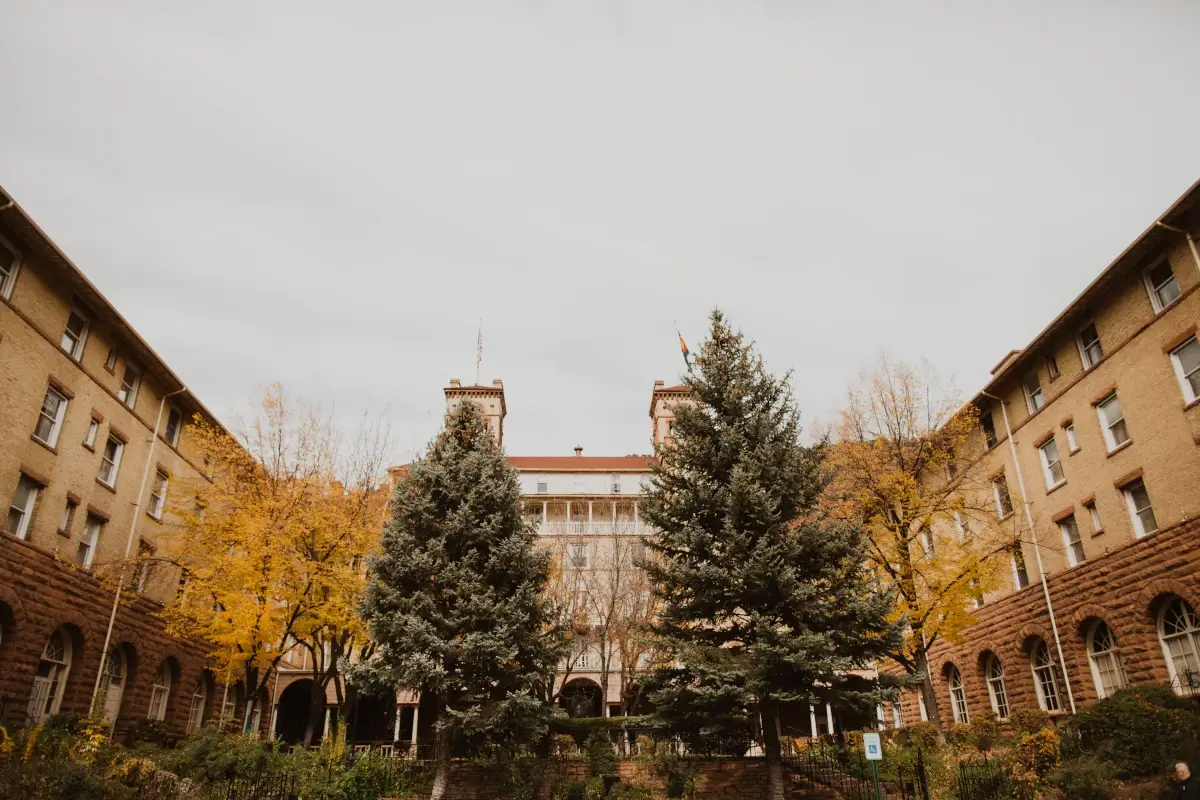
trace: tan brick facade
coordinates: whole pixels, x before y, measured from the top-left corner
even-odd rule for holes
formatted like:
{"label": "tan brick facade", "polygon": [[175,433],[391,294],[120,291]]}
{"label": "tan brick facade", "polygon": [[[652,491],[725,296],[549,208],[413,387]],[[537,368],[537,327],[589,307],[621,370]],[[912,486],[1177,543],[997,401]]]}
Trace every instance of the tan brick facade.
{"label": "tan brick facade", "polygon": [[[43,648],[51,634],[60,627],[71,646],[65,684],[53,709],[77,713],[88,711],[114,595],[91,574],[145,548],[169,552],[170,514],[159,514],[151,495],[163,475],[168,496],[173,479],[196,477],[201,469],[183,426],[196,413],[212,418],[136,332],[20,209],[0,192],[0,408],[0,498],[2,505],[0,552],[0,716],[11,721],[24,722]],[[187,723],[191,696],[205,662],[201,646],[168,638],[153,612],[178,586],[178,574],[157,566],[118,611],[111,645],[125,655],[126,673],[117,729],[147,716],[152,684],[159,666],[168,663],[171,683],[165,722],[180,733]],[[62,343],[73,310],[87,319],[86,336],[72,354]],[[122,443],[120,461],[106,484],[103,460],[110,435]],[[39,422],[48,388],[66,408]],[[122,384],[133,367],[139,375],[131,403],[123,397]],[[160,428],[151,459],[147,461],[156,420]],[[217,690],[209,675],[206,702],[210,705]],[[79,567],[81,543],[92,548]],[[137,502],[145,470],[146,490]]]}

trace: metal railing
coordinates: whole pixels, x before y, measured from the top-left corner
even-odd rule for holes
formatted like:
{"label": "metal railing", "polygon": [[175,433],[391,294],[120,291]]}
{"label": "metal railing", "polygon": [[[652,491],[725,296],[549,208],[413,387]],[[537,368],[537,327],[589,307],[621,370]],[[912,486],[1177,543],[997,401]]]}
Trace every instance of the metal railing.
{"label": "metal railing", "polygon": [[[785,767],[791,774],[803,777],[810,783],[831,789],[845,800],[876,800],[872,765],[861,752],[837,745],[821,742],[810,746],[798,755],[785,758]],[[922,755],[918,750],[917,762],[910,768],[897,767],[897,780],[880,776],[880,792],[884,798],[898,798],[902,800],[930,800]]]}
{"label": "metal railing", "polygon": [[653,532],[645,523],[619,520],[615,522],[609,521],[536,521],[538,534],[546,536],[620,535],[649,535]]}
{"label": "metal railing", "polygon": [[1008,775],[998,761],[989,761],[985,756],[979,761],[967,761],[959,764],[956,781],[959,800],[998,800],[1011,796],[1011,783]]}

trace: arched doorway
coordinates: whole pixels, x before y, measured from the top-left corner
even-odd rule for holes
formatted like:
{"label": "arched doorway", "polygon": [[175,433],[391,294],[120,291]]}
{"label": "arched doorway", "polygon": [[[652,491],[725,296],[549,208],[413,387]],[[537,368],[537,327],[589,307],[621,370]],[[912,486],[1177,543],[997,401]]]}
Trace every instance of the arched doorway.
{"label": "arched doorway", "polygon": [[27,711],[28,716],[33,723],[38,723],[57,713],[60,709],[67,679],[71,668],[74,650],[70,636],[65,627],[60,627],[52,633],[46,642],[37,666],[30,700]]}
{"label": "arched doorway", "polygon": [[391,743],[395,740],[396,706],[396,694],[387,690],[373,694],[357,693],[351,703],[346,722],[348,737],[352,743],[357,745]]}
{"label": "arched doorway", "polygon": [[560,691],[559,706],[573,718],[603,716],[603,699],[600,686],[595,682],[586,678],[576,678],[567,682]]}
{"label": "arched doorway", "polygon": [[128,682],[131,664],[124,647],[119,645],[111,650],[105,660],[105,667],[100,687],[100,695],[103,699],[102,704],[102,716],[109,729],[110,736],[120,715],[125,687]]}
{"label": "arched doorway", "polygon": [[[292,745],[304,743],[309,723],[310,710],[312,702],[312,694],[315,684],[312,679],[302,679],[289,684],[280,694],[276,707],[276,717],[275,736]],[[312,744],[320,740],[323,731],[319,729],[313,732]]]}

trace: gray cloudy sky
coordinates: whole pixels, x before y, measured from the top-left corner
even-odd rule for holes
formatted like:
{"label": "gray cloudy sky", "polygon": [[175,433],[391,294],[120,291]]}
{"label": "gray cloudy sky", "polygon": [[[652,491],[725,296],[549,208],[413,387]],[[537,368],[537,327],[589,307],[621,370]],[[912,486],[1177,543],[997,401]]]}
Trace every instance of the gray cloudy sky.
{"label": "gray cloudy sky", "polygon": [[928,358],[970,392],[1007,350],[1024,344],[1199,174],[1200,4],[1193,2],[811,3],[758,0],[516,0],[367,3],[0,0],[0,180],[218,415],[230,418],[272,380],[335,405],[344,416],[389,405],[401,457],[436,431],[447,378],[473,379],[477,320],[484,318],[484,380],[502,376],[508,393],[507,447],[520,454],[629,453],[649,450],[648,400],[653,379],[675,380],[682,367],[673,323],[695,347],[714,303],[757,340],[774,370],[795,369],[797,394],[807,418],[832,416],[850,379],[883,348],[902,359]]}

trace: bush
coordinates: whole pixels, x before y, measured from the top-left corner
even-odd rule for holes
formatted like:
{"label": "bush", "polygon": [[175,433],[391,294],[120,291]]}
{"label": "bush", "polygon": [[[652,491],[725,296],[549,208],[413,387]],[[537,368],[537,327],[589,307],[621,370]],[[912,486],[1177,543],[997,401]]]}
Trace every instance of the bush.
{"label": "bush", "polygon": [[1111,800],[1114,795],[1116,771],[1112,764],[1088,756],[1063,764],[1049,776],[1049,782],[1062,793],[1064,800]]}
{"label": "bush", "polygon": [[587,792],[587,784],[583,781],[572,781],[566,785],[564,795],[565,800],[587,800],[586,796]]}
{"label": "bush", "polygon": [[603,730],[595,730],[589,735],[586,745],[586,750],[590,773],[594,777],[599,777],[617,774],[617,757],[609,733]]}
{"label": "bush", "polygon": [[578,746],[574,736],[564,733],[557,733],[551,735],[551,750],[554,755],[560,757],[565,757],[573,755],[579,750]]}
{"label": "bush", "polygon": [[1163,687],[1138,687],[1119,691],[1112,696],[1083,709],[1068,723],[1067,730],[1076,737],[1081,751],[1113,765],[1119,779],[1156,776],[1176,761],[1200,762],[1200,712],[1193,701],[1176,696],[1170,689]]}
{"label": "bush", "polygon": [[621,782],[614,785],[610,790],[608,796],[608,800],[652,800],[652,793],[650,789],[632,784]]}
{"label": "bush", "polygon": [[962,747],[972,744],[972,730],[970,725],[966,723],[954,723],[946,729],[945,734],[947,743],[956,747]]}
{"label": "bush", "polygon": [[1050,726],[1049,714],[1041,709],[1016,709],[1011,712],[1008,718],[1008,722],[1018,736],[1033,734]]}
{"label": "bush", "polygon": [[933,722],[919,722],[910,725],[906,728],[909,744],[920,749],[935,749],[939,743],[939,729]]}
{"label": "bush", "polygon": [[977,716],[969,723],[967,738],[968,742],[981,752],[989,752],[1000,739],[1000,726],[995,713]]}

